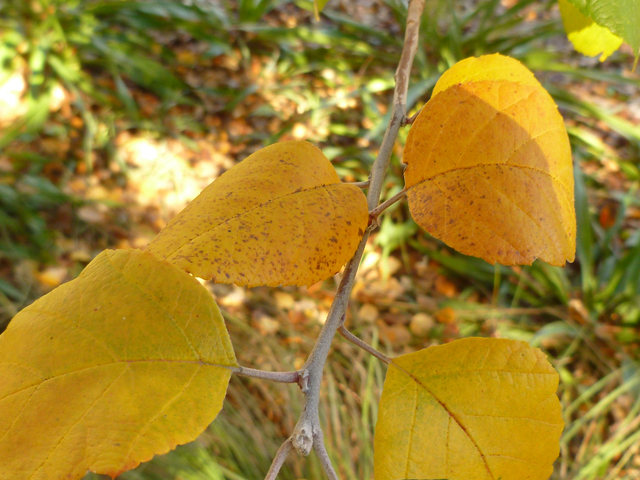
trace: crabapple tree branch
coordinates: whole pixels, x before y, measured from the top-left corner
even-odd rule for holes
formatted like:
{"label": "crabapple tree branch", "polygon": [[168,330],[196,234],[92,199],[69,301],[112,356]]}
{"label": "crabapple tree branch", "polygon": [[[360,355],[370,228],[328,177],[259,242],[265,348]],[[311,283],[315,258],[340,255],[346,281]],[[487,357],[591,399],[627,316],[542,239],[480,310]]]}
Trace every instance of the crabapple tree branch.
{"label": "crabapple tree branch", "polygon": [[[335,334],[344,321],[349,300],[358,267],[373,224],[364,234],[354,255],[346,266],[329,314],[311,353],[303,367],[308,372],[306,397],[303,410],[291,436],[279,450],[278,455],[282,452],[284,445],[291,445],[300,454],[306,457],[314,446],[327,474],[331,480],[337,480],[337,475],[328,458],[322,437],[322,431],[319,420],[318,407],[323,368]],[[406,118],[407,94],[411,68],[418,45],[420,19],[424,8],[425,0],[410,0],[407,16],[405,39],[399,64],[395,76],[395,86],[391,118],[386,130],[377,156],[372,168],[367,199],[369,211],[378,205],[383,183],[400,126]],[[274,479],[284,460],[277,455],[269,471],[268,480]]]}

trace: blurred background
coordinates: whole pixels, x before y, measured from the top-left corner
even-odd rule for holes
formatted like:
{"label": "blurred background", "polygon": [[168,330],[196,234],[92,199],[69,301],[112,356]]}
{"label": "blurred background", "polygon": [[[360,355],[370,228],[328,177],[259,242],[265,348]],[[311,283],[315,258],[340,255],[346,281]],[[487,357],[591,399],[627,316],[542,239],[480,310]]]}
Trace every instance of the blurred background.
{"label": "blurred background", "polygon": [[[366,180],[386,126],[396,67],[402,46],[406,0],[330,0],[319,21],[314,21],[312,0],[196,0],[172,1],[108,0],[0,0],[0,332],[19,310],[63,282],[73,279],[103,248],[143,248],[168,221],[216,177],[259,148],[281,140],[306,139],[321,147],[345,182]],[[441,73],[462,58],[497,52],[515,57],[532,69],[557,102],[569,131],[575,163],[578,246],[576,261],[563,269],[536,262],[531,267],[500,267],[452,251],[413,224],[405,203],[393,207],[370,242],[359,273],[347,322],[353,332],[392,356],[467,336],[493,336],[525,340],[545,351],[560,374],[560,394],[566,425],[553,479],[640,479],[640,75],[631,72],[632,53],[626,45],[604,63],[576,54],[565,37],[556,0],[428,0],[409,92],[411,113],[424,104]],[[233,377],[222,413],[198,440],[121,476],[126,480],[262,480],[279,445],[290,434],[303,404],[297,387]],[[337,278],[307,288],[253,289],[207,284],[223,310],[241,364],[266,370],[292,370],[302,366],[327,315]],[[372,479],[373,433],[385,366],[338,337],[326,368],[321,410],[327,447],[342,480]],[[280,475],[281,479],[324,478],[314,454],[304,460],[290,455]],[[389,197],[402,188],[402,149],[408,130],[402,130],[382,196]]]}

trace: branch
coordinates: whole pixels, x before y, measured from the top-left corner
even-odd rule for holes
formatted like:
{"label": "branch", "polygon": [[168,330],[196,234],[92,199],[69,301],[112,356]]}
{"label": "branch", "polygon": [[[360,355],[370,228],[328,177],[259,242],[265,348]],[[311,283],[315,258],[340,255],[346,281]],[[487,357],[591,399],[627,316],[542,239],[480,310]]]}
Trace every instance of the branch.
{"label": "branch", "polygon": [[239,366],[230,368],[232,372],[238,375],[270,380],[282,383],[298,383],[304,391],[306,384],[306,380],[308,376],[308,372],[304,369],[291,372],[275,372],[259,370],[246,367]]}
{"label": "branch", "polygon": [[402,55],[395,76],[396,85],[394,93],[392,112],[390,122],[385,133],[379,152],[371,172],[371,185],[368,192],[368,210],[373,210],[378,204],[384,178],[399,129],[406,116],[406,109],[409,79],[412,64],[418,47],[420,19],[424,8],[425,0],[411,0],[408,7],[405,37]]}
{"label": "branch", "polygon": [[278,450],[273,460],[270,468],[264,480],[275,480],[284,462],[289,454],[293,448],[292,444],[291,439],[287,439],[281,446]]}
{"label": "branch", "polygon": [[321,431],[318,412],[320,389],[323,369],[333,339],[338,328],[344,321],[346,310],[358,267],[371,229],[366,230],[352,259],[348,262],[326,321],[314,346],[312,351],[303,368],[309,371],[307,394],[303,411],[294,429],[292,436],[292,443],[297,452],[304,456],[308,455],[313,445],[313,439],[316,432]]}
{"label": "branch", "polygon": [[339,327],[338,331],[345,339],[369,353],[383,362],[387,365],[391,363],[391,359],[373,347],[354,335],[350,332],[343,325]]}
{"label": "branch", "polygon": [[[354,283],[356,274],[372,225],[365,232],[354,255],[345,267],[342,278],[328,316],[310,355],[302,369],[308,371],[308,386],[303,410],[290,438],[281,448],[278,453],[289,443],[300,455],[307,456],[314,445],[329,478],[337,480],[337,476],[328,458],[322,437],[322,431],[319,420],[318,407],[323,368],[333,339],[338,329],[344,322],[349,299]],[[411,66],[417,49],[420,20],[424,6],[425,0],[410,0],[407,16],[405,40],[401,57],[395,77],[396,81],[391,118],[372,169],[367,199],[369,211],[378,205],[385,176],[399,129],[406,116],[406,103]],[[266,479],[273,480],[276,474],[272,466]]]}
{"label": "branch", "polygon": [[329,480],[339,480],[336,472],[332,464],[325,447],[324,443],[324,439],[322,430],[318,430],[314,435],[314,448],[321,464]]}

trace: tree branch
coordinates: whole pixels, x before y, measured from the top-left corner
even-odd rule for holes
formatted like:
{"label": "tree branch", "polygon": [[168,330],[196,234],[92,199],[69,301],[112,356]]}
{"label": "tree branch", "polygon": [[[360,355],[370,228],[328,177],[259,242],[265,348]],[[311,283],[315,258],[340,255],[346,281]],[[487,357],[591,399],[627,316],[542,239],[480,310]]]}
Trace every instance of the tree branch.
{"label": "tree branch", "polygon": [[303,368],[309,371],[308,388],[303,411],[294,429],[292,436],[293,445],[297,452],[304,456],[308,455],[313,445],[314,432],[321,431],[318,414],[319,396],[323,369],[332,341],[339,326],[344,320],[346,310],[357,270],[371,229],[367,229],[352,259],[348,262],[326,321],[314,346],[312,351]]}
{"label": "tree branch", "polygon": [[419,29],[421,16],[424,8],[425,0],[410,0],[408,9],[404,44],[399,64],[395,76],[396,85],[394,93],[392,112],[390,122],[385,133],[379,152],[371,172],[371,183],[368,193],[368,207],[371,211],[378,205],[384,177],[387,171],[391,155],[399,129],[406,116],[406,109],[408,89],[411,68],[417,49],[419,38]]}
{"label": "tree branch", "polygon": [[332,464],[325,447],[323,434],[322,430],[318,430],[314,435],[314,448],[321,464],[329,480],[339,480],[336,472]]}
{"label": "tree branch", "polygon": [[277,452],[273,460],[270,468],[264,480],[275,480],[284,462],[289,454],[293,448],[292,444],[291,439],[287,439],[280,447]]}
{"label": "tree branch", "polygon": [[[354,255],[345,267],[344,272],[330,311],[312,351],[303,368],[308,371],[308,386],[303,410],[290,438],[279,450],[278,454],[289,443],[300,455],[307,456],[314,445],[320,457],[326,472],[331,480],[337,480],[337,476],[326,454],[319,420],[318,407],[323,368],[333,339],[338,329],[344,322],[347,306],[361,258],[371,230],[374,226],[370,226],[365,232]],[[378,205],[385,176],[400,126],[406,117],[406,103],[411,66],[417,49],[420,20],[426,0],[410,0],[408,11],[404,46],[395,76],[396,82],[391,117],[371,172],[371,177],[367,198],[368,207],[371,211]],[[266,479],[271,480],[275,479],[273,464]]]}

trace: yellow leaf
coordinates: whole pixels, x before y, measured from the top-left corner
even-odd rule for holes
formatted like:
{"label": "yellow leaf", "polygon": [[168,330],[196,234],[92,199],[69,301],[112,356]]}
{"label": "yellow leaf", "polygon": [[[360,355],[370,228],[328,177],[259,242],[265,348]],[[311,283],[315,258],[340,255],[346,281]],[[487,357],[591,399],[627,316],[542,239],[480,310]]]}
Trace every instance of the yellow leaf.
{"label": "yellow leaf", "polygon": [[20,312],[0,337],[0,478],[8,480],[36,480],[81,479],[88,470],[113,476],[196,438],[220,411],[230,376],[229,366],[237,365],[228,334],[217,306],[208,292],[190,275],[148,253],[137,250],[104,251],[90,263],[77,279],[62,285]]}
{"label": "yellow leaf", "polygon": [[314,2],[314,11],[315,19],[318,20],[320,19],[319,14],[321,13],[328,2],[328,0],[313,0]]}
{"label": "yellow leaf", "polygon": [[457,63],[443,74],[436,84],[432,93],[432,97],[452,86],[462,83],[489,81],[497,81],[514,82],[535,87],[540,87],[540,85],[531,71],[530,71],[515,60],[498,54],[475,57],[470,57]]}
{"label": "yellow leaf", "polygon": [[196,276],[218,282],[249,286],[264,285],[309,285],[325,279],[336,273],[354,253],[368,223],[368,210],[365,196],[357,187],[341,183],[333,167],[319,149],[304,141],[288,141],[261,149],[228,171],[210,185],[189,205],[172,220],[149,245],[150,252],[173,263]]}
{"label": "yellow leaf", "polygon": [[566,0],[559,0],[559,6],[565,30],[569,39],[577,51],[588,56],[593,56],[600,55],[599,61],[603,61],[621,46],[623,39],[613,33],[608,29],[595,23],[591,18],[585,16],[574,6]]}
{"label": "yellow leaf", "polygon": [[433,236],[465,254],[481,257],[490,263],[515,264],[531,264],[536,257],[559,267],[574,259],[576,228],[571,150],[564,123],[552,99],[529,71],[516,60],[498,55],[462,60],[444,74],[435,87],[435,94],[422,110],[409,132],[404,153],[405,179],[410,209],[414,219]]}
{"label": "yellow leaf", "polygon": [[557,395],[558,376],[541,351],[518,341],[503,339],[468,338],[398,357],[390,364],[383,390],[375,435],[374,458],[375,480],[423,479],[474,480],[546,480],[552,472],[552,464],[559,452],[559,437],[564,427]]}

